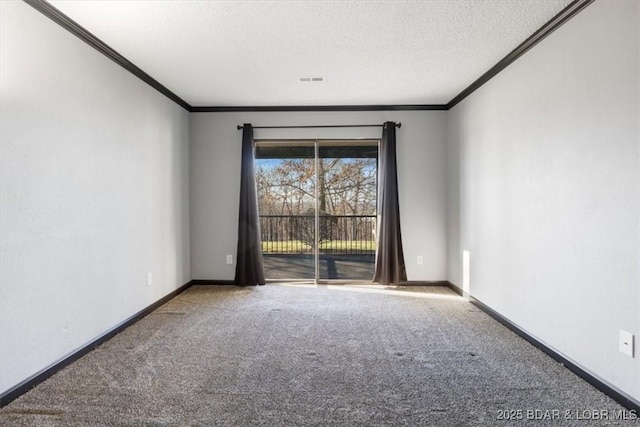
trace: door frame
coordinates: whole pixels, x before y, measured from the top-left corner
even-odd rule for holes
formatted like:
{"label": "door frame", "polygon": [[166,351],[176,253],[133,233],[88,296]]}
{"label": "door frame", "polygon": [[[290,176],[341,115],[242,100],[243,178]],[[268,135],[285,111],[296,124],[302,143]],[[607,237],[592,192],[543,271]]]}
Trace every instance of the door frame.
{"label": "door frame", "polygon": [[[324,279],[320,278],[320,244],[319,236],[320,232],[319,195],[319,169],[318,164],[320,157],[320,146],[324,143],[329,143],[348,146],[349,144],[353,144],[367,146],[376,146],[377,151],[376,160],[376,211],[374,215],[377,217],[378,189],[379,160],[380,138],[274,138],[258,138],[253,140],[256,148],[261,144],[279,144],[295,146],[295,143],[300,143],[300,146],[306,145],[309,146],[313,143],[314,151],[314,178],[315,182],[314,201],[314,251],[313,255],[314,265],[314,279],[302,278],[274,279],[265,279],[271,283],[276,282],[299,283],[303,283],[307,284],[311,281],[314,285],[321,284],[360,283],[367,284],[372,281],[365,279]],[[256,157],[254,161],[259,159]]]}

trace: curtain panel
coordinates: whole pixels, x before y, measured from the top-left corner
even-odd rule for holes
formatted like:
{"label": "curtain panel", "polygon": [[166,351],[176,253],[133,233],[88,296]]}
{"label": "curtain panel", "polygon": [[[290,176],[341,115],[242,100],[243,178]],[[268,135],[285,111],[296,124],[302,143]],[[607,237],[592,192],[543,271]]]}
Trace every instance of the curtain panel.
{"label": "curtain panel", "polygon": [[373,281],[384,285],[397,284],[407,281],[402,245],[397,180],[396,143],[396,124],[392,122],[386,122],[383,127],[382,139],[380,143],[379,159],[378,196],[378,212],[377,245],[374,277]]}
{"label": "curtain panel", "polygon": [[238,235],[235,277],[234,281],[237,286],[265,285],[265,281],[258,208],[258,203],[254,170],[255,148],[253,137],[253,128],[251,124],[244,124],[242,140],[241,175]]}

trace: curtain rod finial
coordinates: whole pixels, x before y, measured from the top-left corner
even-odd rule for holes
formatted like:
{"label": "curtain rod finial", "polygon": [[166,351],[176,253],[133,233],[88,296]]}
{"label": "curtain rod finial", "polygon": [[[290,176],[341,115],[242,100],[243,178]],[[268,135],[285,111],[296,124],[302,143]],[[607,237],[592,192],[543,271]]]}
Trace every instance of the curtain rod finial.
{"label": "curtain rod finial", "polygon": [[402,125],[401,122],[399,122],[396,124],[397,128],[401,128]]}
{"label": "curtain rod finial", "polygon": [[237,125],[237,129],[239,130],[243,129],[243,126],[239,125]]}

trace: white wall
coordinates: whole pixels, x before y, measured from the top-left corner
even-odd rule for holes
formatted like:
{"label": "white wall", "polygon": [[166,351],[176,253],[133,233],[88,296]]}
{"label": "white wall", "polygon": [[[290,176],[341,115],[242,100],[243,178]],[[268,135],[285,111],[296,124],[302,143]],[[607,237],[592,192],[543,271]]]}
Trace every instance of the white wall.
{"label": "white wall", "polygon": [[[188,214],[188,113],[25,3],[1,1],[0,38],[1,118],[0,159],[0,255],[0,392],[5,391],[58,360],[190,280]],[[153,284],[147,288],[147,272],[153,272]]]}
{"label": "white wall", "polygon": [[[250,123],[256,126],[283,125],[354,124],[381,124],[386,121],[402,122],[402,127],[397,132],[398,177],[402,235],[409,280],[446,280],[446,196],[445,175],[446,153],[446,111],[380,112],[319,112],[235,113],[193,113],[190,119],[191,151],[191,254],[193,279],[233,280],[235,265],[225,265],[225,254],[236,254],[240,172],[241,131],[236,128],[237,124]],[[381,128],[342,128],[338,129],[305,129],[255,130],[254,138],[332,138],[381,137]],[[424,265],[417,265],[417,255],[424,256]]]}
{"label": "white wall", "polygon": [[640,336],[640,112],[639,28],[640,4],[636,0],[618,1],[597,1],[449,112],[449,165],[449,279],[462,287],[461,250],[470,250],[470,294],[594,374],[640,401],[640,353],[633,359],[618,352],[618,332],[620,328]]}

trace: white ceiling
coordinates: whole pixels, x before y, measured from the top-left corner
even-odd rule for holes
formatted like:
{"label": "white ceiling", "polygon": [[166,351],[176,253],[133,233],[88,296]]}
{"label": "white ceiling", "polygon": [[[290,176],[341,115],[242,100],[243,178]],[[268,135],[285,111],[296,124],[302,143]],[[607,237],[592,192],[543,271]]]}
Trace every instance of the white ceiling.
{"label": "white ceiling", "polygon": [[[50,3],[193,106],[369,105],[445,104],[495,64],[570,3],[570,0],[326,0],[182,1],[154,0],[146,1],[54,0]],[[324,83],[299,83],[298,77],[324,77]]]}

